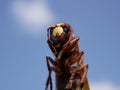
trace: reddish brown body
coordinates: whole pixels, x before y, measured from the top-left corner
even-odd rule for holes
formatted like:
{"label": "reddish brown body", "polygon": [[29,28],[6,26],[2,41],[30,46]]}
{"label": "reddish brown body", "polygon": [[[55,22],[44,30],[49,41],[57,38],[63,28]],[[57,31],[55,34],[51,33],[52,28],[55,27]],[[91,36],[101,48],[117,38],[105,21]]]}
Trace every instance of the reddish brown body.
{"label": "reddish brown body", "polygon": [[[74,36],[73,34],[72,27],[71,29],[70,25],[63,23],[58,23],[60,24],[56,24],[48,28],[48,41],[47,41],[49,46],[51,50],[54,53],[55,57],[56,57],[54,61],[51,57],[47,56],[46,56],[48,71],[49,69],[49,75],[46,84],[46,90],[47,90],[49,82],[50,84],[50,89],[52,90],[52,82],[51,73],[53,70],[56,74],[56,90],[90,90],[89,87],[89,85],[86,77],[88,70],[88,64],[84,64],[83,62],[84,58],[84,53],[82,50],[80,53],[79,49],[78,44],[79,37]],[[52,66],[50,66],[49,62],[50,62],[54,65]],[[76,65],[72,66],[72,65],[76,63]]]}

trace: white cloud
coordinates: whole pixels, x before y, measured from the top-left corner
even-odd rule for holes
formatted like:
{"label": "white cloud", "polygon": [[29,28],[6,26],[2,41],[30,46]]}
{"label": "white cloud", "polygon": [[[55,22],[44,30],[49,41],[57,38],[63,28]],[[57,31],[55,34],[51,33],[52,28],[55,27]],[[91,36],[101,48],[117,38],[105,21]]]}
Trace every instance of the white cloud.
{"label": "white cloud", "polygon": [[120,90],[120,86],[114,84],[114,83],[106,81],[101,81],[99,82],[94,82],[90,83],[90,90]]}
{"label": "white cloud", "polygon": [[42,26],[42,28],[46,25],[51,24],[49,23],[53,22],[53,14],[49,7],[48,6],[48,2],[47,4],[46,0],[17,0],[13,2],[11,6],[11,10],[13,15],[20,23],[27,31],[28,29],[28,32],[36,33],[40,33],[42,31],[39,31],[44,29],[41,29]]}

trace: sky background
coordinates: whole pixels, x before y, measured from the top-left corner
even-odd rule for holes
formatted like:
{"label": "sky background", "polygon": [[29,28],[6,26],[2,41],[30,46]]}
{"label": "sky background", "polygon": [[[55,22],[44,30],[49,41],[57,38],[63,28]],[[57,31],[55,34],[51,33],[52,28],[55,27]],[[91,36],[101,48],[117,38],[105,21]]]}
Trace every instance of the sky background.
{"label": "sky background", "polygon": [[[47,38],[46,33],[48,27],[53,24],[60,22],[64,22],[69,24],[73,27],[75,35],[80,37],[79,44],[81,50],[85,51],[86,54],[85,59],[85,63],[89,63],[89,71],[87,76],[88,78],[91,90],[120,90],[120,70],[119,72],[120,66],[120,0],[0,0],[0,90],[44,90],[46,81],[48,74],[45,57],[49,55],[53,58],[55,57],[50,50],[46,42]],[[52,74],[54,79],[54,73],[53,74]],[[54,84],[55,82],[53,78]]]}

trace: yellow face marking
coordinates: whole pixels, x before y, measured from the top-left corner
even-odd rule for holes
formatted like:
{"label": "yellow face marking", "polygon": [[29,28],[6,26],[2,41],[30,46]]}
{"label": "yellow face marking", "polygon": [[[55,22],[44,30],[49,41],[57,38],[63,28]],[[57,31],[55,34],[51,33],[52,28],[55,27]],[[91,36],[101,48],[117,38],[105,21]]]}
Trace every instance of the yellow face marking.
{"label": "yellow face marking", "polygon": [[59,27],[54,28],[53,31],[52,35],[55,36],[60,36],[62,34],[63,30],[63,28],[59,26]]}
{"label": "yellow face marking", "polygon": [[65,23],[59,23],[55,25],[57,26],[58,27],[59,27]]}

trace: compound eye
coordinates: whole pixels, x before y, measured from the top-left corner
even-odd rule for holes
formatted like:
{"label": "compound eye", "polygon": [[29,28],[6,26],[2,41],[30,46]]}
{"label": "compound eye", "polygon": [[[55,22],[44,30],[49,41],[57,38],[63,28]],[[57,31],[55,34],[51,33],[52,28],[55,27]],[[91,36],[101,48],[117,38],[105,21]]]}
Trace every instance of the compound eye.
{"label": "compound eye", "polygon": [[51,28],[50,30],[50,34],[51,36],[53,32],[53,28]]}
{"label": "compound eye", "polygon": [[50,34],[48,35],[52,35],[53,31],[54,28],[50,28],[46,31]]}
{"label": "compound eye", "polygon": [[64,26],[63,29],[64,32],[67,33],[69,32],[70,28],[66,26]]}
{"label": "compound eye", "polygon": [[47,29],[47,35],[50,40],[50,36],[51,38],[53,31],[53,27],[52,29],[51,27]]}

